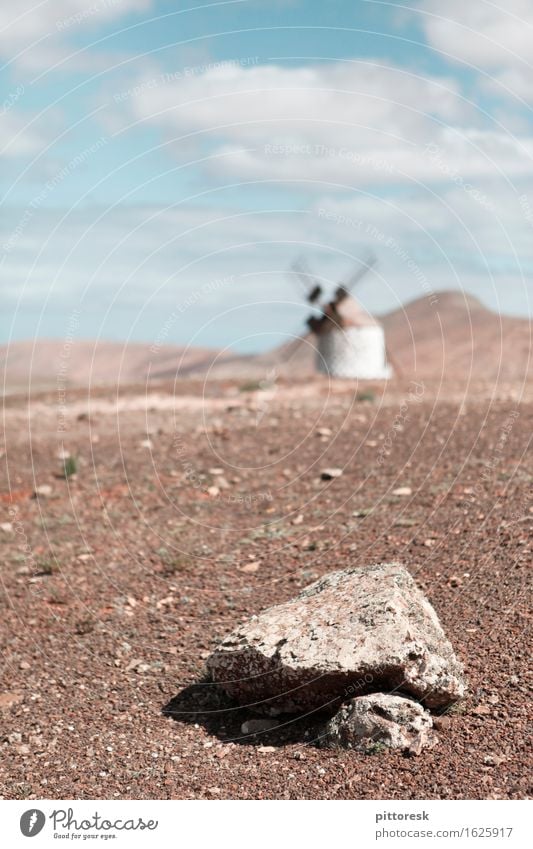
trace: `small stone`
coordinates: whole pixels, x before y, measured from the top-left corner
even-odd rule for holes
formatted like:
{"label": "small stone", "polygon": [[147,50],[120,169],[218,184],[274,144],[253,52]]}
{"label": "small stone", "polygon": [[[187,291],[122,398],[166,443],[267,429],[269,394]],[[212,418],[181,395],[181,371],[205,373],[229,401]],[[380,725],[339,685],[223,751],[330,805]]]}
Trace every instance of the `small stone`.
{"label": "small stone", "polygon": [[21,661],[19,665],[19,667],[20,669],[25,671],[31,669],[31,664],[26,661]]}
{"label": "small stone", "polygon": [[458,575],[454,575],[449,578],[449,585],[452,587],[457,587],[461,586],[463,582],[461,578]]}
{"label": "small stone", "polygon": [[392,491],[392,495],[397,496],[410,496],[412,493],[412,489],[408,486],[402,486],[397,488]]}
{"label": "small stone", "polygon": [[476,715],[482,716],[486,716],[491,715],[492,711],[490,707],[486,705],[481,704],[472,709],[472,713]]}
{"label": "small stone", "polygon": [[339,477],[343,475],[343,470],[339,468],[330,468],[324,469],[321,473],[321,480],[331,480]]}
{"label": "small stone", "polygon": [[211,497],[217,497],[220,493],[220,489],[216,486],[211,486],[207,488],[207,494]]}
{"label": "small stone", "polygon": [[22,734],[19,732],[11,732],[7,737],[7,739],[8,743],[13,744],[11,745],[21,743],[22,739]]}
{"label": "small stone", "polygon": [[245,573],[254,573],[258,571],[260,567],[260,563],[258,561],[254,561],[242,565],[242,566],[238,567],[238,571]]}
{"label": "small stone", "polygon": [[137,669],[138,670],[142,665],[143,667],[144,663],[143,659],[136,658],[138,659],[132,659],[126,667],[125,670],[127,672],[132,671]]}
{"label": "small stone", "polygon": [[149,439],[145,439],[147,440],[142,440],[140,443],[140,447],[151,449],[153,448],[153,442]]}
{"label": "small stone", "polygon": [[438,731],[444,731],[450,728],[451,724],[451,718],[448,716],[442,715],[438,715],[433,717],[433,724],[434,728]]}
{"label": "small stone", "polygon": [[319,427],[321,428],[317,428],[316,435],[320,437],[329,437],[332,435],[332,431],[330,428],[326,427]]}
{"label": "small stone", "polygon": [[215,478],[214,484],[221,490],[227,490],[231,488],[231,486],[225,477],[221,476],[219,476]]}
{"label": "small stone", "polygon": [[297,515],[292,521],[292,525],[296,526],[302,524],[304,520],[304,516],[301,514]]}
{"label": "small stone", "polygon": [[8,708],[14,705],[18,704],[22,702],[24,698],[24,694],[17,691],[10,692],[0,693],[0,709]]}
{"label": "small stone", "polygon": [[484,764],[490,766],[499,766],[506,761],[506,758],[503,756],[489,754],[484,756],[483,761]]}
{"label": "small stone", "polygon": [[43,497],[48,497],[52,494],[53,490],[51,486],[47,484],[41,484],[36,487],[34,491],[34,498]]}
{"label": "small stone", "polygon": [[344,748],[357,750],[369,754],[378,753],[382,747],[399,750],[412,754],[419,754],[423,748],[432,747],[437,741],[431,716],[418,702],[404,697],[382,693],[375,693],[355,698],[343,705],[336,715],[325,726],[325,738],[322,745],[329,748]]}
{"label": "small stone", "polygon": [[271,753],[276,751],[276,747],[272,746],[259,746],[257,750],[259,754],[264,754]]}
{"label": "small stone", "polygon": [[214,467],[207,470],[210,475],[216,476],[220,476],[223,475],[224,471],[222,468],[217,467]]}
{"label": "small stone", "polygon": [[279,726],[279,724],[276,720],[268,719],[252,719],[244,722],[241,726],[241,733],[245,735],[255,734],[269,731]]}
{"label": "small stone", "polygon": [[13,531],[13,527],[12,523],[8,522],[3,522],[5,523],[0,523],[0,529],[4,532],[9,533]]}

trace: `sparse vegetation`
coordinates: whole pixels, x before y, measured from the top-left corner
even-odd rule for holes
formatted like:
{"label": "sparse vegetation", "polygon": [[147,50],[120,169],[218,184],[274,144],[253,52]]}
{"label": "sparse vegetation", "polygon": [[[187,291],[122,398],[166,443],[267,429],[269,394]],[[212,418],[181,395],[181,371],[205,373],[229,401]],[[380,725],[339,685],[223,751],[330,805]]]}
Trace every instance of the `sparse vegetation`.
{"label": "sparse vegetation", "polygon": [[51,558],[42,558],[37,561],[37,574],[41,576],[50,576],[58,573],[59,569],[57,561]]}
{"label": "sparse vegetation", "polygon": [[468,703],[466,699],[465,699],[455,702],[447,708],[444,714],[445,715],[457,716],[466,714],[469,709]]}
{"label": "sparse vegetation", "polygon": [[263,381],[255,380],[251,380],[242,384],[239,388],[239,392],[248,392],[257,391],[264,387],[263,385]]}
{"label": "sparse vegetation", "polygon": [[365,749],[365,754],[372,756],[380,755],[384,754],[387,750],[387,746],[381,742],[377,741],[367,746],[366,751]]}
{"label": "sparse vegetation", "polygon": [[70,455],[63,461],[63,476],[67,479],[71,477],[72,475],[77,474],[78,469],[78,465],[77,461],[75,457]]}
{"label": "sparse vegetation", "polygon": [[369,390],[364,390],[356,393],[356,401],[361,402],[373,402],[375,399],[375,395],[373,391]]}

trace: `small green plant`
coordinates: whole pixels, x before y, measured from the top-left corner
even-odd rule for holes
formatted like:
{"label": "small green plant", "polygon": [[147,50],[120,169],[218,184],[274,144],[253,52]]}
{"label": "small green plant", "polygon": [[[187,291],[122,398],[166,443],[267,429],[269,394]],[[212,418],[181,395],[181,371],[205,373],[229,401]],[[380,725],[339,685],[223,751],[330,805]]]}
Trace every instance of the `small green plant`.
{"label": "small green plant", "polygon": [[261,381],[257,380],[251,380],[242,384],[239,388],[239,392],[248,392],[257,391],[262,388]]}
{"label": "small green plant", "polygon": [[451,715],[453,716],[458,715],[462,715],[468,712],[469,707],[466,700],[461,700],[455,702],[451,705],[445,710],[444,715]]}
{"label": "small green plant", "polygon": [[59,570],[58,566],[55,560],[47,558],[42,558],[37,561],[37,574],[41,576],[50,576],[57,573]]}
{"label": "small green plant", "polygon": [[78,466],[77,461],[75,457],[70,455],[64,460],[63,467],[63,474],[66,480],[72,476],[78,472]]}
{"label": "small green plant", "polygon": [[178,573],[186,571],[189,567],[191,563],[190,559],[188,557],[179,554],[176,556],[167,552],[161,555],[163,569],[162,570],[163,576],[170,577]]}
{"label": "small green plant", "polygon": [[376,742],[369,744],[365,750],[365,754],[372,756],[385,754],[387,747],[383,742],[376,741]]}
{"label": "small green plant", "polygon": [[373,402],[375,399],[375,395],[373,391],[369,390],[364,390],[356,394],[356,400],[360,402]]}

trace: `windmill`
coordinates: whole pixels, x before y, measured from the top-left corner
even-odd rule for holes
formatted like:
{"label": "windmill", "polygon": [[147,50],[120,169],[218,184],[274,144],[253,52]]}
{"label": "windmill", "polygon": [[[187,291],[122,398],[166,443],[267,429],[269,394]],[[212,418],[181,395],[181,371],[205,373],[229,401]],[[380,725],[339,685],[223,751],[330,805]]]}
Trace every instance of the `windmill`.
{"label": "windmill", "polygon": [[[393,373],[388,361],[383,326],[353,298],[352,291],[377,260],[371,254],[360,265],[346,282],[339,283],[331,300],[320,303],[324,293],[322,285],[313,277],[304,261],[299,260],[293,264],[291,271],[306,294],[306,301],[313,306],[320,306],[321,315],[312,314],[306,321],[307,326],[316,337],[316,364],[319,371],[334,377],[360,379],[388,379]],[[291,358],[306,337],[301,335],[285,352]]]}

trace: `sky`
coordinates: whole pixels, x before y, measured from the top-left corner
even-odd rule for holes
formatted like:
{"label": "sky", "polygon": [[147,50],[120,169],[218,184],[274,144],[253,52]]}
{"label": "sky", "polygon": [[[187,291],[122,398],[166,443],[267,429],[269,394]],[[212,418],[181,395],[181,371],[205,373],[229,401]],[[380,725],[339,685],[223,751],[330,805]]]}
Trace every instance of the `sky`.
{"label": "sky", "polygon": [[0,6],[1,291],[0,342],[31,338],[98,338],[261,350],[299,332],[308,313],[301,284],[289,269],[301,257],[328,292],[371,254],[378,260],[354,291],[366,308],[379,315],[441,290],[454,289],[477,296],[490,308],[509,315],[531,316],[533,256],[533,5],[532,0],[446,0],[413,0],[409,3],[360,0],[237,0],[207,3],[196,0],[20,0]]}

